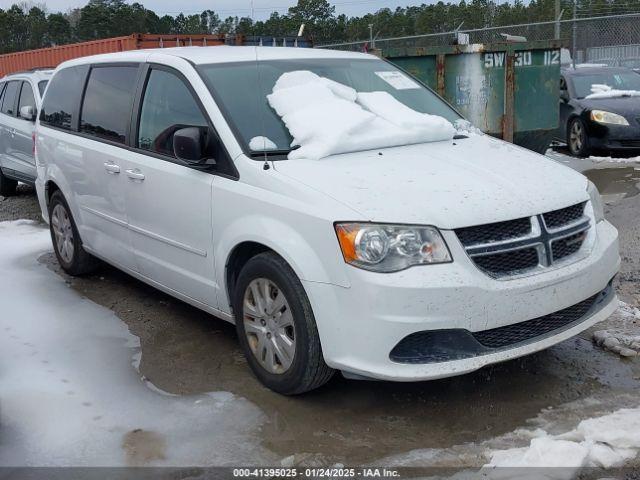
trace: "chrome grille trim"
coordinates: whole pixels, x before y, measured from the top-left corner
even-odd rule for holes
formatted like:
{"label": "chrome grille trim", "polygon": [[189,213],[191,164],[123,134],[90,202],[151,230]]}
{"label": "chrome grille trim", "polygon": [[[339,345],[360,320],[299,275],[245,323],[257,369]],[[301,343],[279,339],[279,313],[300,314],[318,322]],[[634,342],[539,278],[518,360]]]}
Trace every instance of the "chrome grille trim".
{"label": "chrome grille trim", "polygon": [[[463,247],[470,258],[477,267],[490,277],[500,280],[509,279],[526,274],[535,273],[577,258],[577,253],[581,250],[593,221],[586,213],[586,201],[566,208],[573,209],[582,205],[582,215],[574,220],[554,228],[547,228],[544,216],[549,214],[541,214],[530,217],[531,225],[531,230],[529,234],[523,236],[490,243],[465,245]],[[528,249],[536,249],[538,260],[536,265],[528,264],[519,269],[517,263],[520,259],[514,256],[514,268],[510,270],[506,269],[502,272],[489,270],[474,260],[479,257],[496,256],[497,262],[495,270],[500,270],[505,254]],[[574,242],[581,244],[575,251],[569,248],[571,244],[564,243],[563,256],[554,260],[554,243],[558,254],[563,246],[555,243],[573,236],[577,237]],[[534,258],[528,258],[533,262]]]}

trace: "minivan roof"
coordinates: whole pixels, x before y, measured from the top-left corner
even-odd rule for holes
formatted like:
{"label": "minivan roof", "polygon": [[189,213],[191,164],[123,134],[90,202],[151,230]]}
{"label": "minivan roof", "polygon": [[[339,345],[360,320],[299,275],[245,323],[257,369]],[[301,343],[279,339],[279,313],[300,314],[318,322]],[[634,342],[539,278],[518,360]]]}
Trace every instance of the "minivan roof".
{"label": "minivan roof", "polygon": [[26,77],[34,78],[37,82],[43,80],[49,80],[54,70],[50,68],[46,69],[37,69],[21,71],[11,73],[0,79],[0,81],[5,81],[10,80],[16,78],[28,78]]}
{"label": "minivan roof", "polygon": [[58,68],[91,63],[103,63],[121,61],[128,61],[135,62],[144,61],[151,55],[158,54],[182,58],[194,64],[229,63],[255,61],[257,57],[261,60],[312,59],[329,59],[333,58],[356,59],[369,59],[378,58],[372,55],[354,52],[308,48],[282,47],[232,46],[221,46],[199,47],[184,47],[162,48],[129,51],[97,55],[70,60],[61,64]]}

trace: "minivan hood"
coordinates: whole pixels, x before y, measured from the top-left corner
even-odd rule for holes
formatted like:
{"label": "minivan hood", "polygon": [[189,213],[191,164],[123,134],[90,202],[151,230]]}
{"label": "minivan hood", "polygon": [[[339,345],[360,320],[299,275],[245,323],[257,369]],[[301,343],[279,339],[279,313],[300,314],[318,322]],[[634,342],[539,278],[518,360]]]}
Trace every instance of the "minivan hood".
{"label": "minivan hood", "polygon": [[338,218],[334,220],[366,220],[374,222],[436,225],[445,230],[530,216],[565,207],[588,199],[586,177],[546,157],[484,135],[474,135],[469,138],[338,155],[318,160],[288,160],[274,162],[276,171],[323,193],[361,213],[363,219]]}

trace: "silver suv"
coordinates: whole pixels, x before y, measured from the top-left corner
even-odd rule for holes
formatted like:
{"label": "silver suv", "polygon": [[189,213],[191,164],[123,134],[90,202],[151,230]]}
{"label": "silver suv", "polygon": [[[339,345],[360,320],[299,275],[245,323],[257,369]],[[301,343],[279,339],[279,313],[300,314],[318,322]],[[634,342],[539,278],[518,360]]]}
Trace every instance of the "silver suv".
{"label": "silver suv", "polygon": [[34,70],[8,75],[0,80],[0,195],[7,196],[15,194],[18,181],[34,185],[37,174],[34,155],[33,136],[35,125],[35,121],[46,85],[52,74],[52,70]]}

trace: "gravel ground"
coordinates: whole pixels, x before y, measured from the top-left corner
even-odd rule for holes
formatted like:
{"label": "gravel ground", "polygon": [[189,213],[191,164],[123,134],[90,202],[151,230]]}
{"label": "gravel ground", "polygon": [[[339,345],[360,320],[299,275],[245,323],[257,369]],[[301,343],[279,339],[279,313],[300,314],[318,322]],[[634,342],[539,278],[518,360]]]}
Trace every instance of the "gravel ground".
{"label": "gravel ground", "polygon": [[0,221],[8,221],[22,219],[35,220],[33,221],[42,222],[41,211],[37,199],[34,188],[24,184],[19,184],[17,190],[17,195],[10,197],[6,197],[0,196]]}
{"label": "gravel ground", "polygon": [[[82,278],[69,278],[61,272],[52,254],[46,254],[40,260],[66,279],[71,288],[95,302],[112,309],[140,340],[142,348],[140,372],[160,389],[173,394],[188,394],[224,390],[242,396],[261,408],[269,419],[262,429],[262,445],[283,457],[294,455],[293,463],[330,464],[337,462],[352,465],[405,453],[412,449],[441,448],[482,442],[511,432],[525,425],[543,410],[591,397],[610,399],[612,410],[618,408],[615,399],[637,394],[640,384],[640,359],[624,360],[593,345],[589,331],[545,351],[460,377],[412,384],[348,381],[337,375],[326,387],[301,397],[288,398],[277,395],[262,387],[251,374],[239,349],[234,327],[168,296],[108,266],[104,266],[97,274]],[[633,306],[640,305],[640,200],[634,177],[629,177],[624,165],[599,165],[584,171],[598,182],[602,192],[620,190],[608,196],[607,217],[620,231],[623,265],[616,286],[622,300]],[[41,219],[35,196],[23,187],[20,195],[0,201],[0,221],[22,218]],[[604,168],[621,168],[617,173],[588,172]],[[615,316],[599,325],[598,329],[615,324]],[[567,420],[569,429],[576,425]]]}

